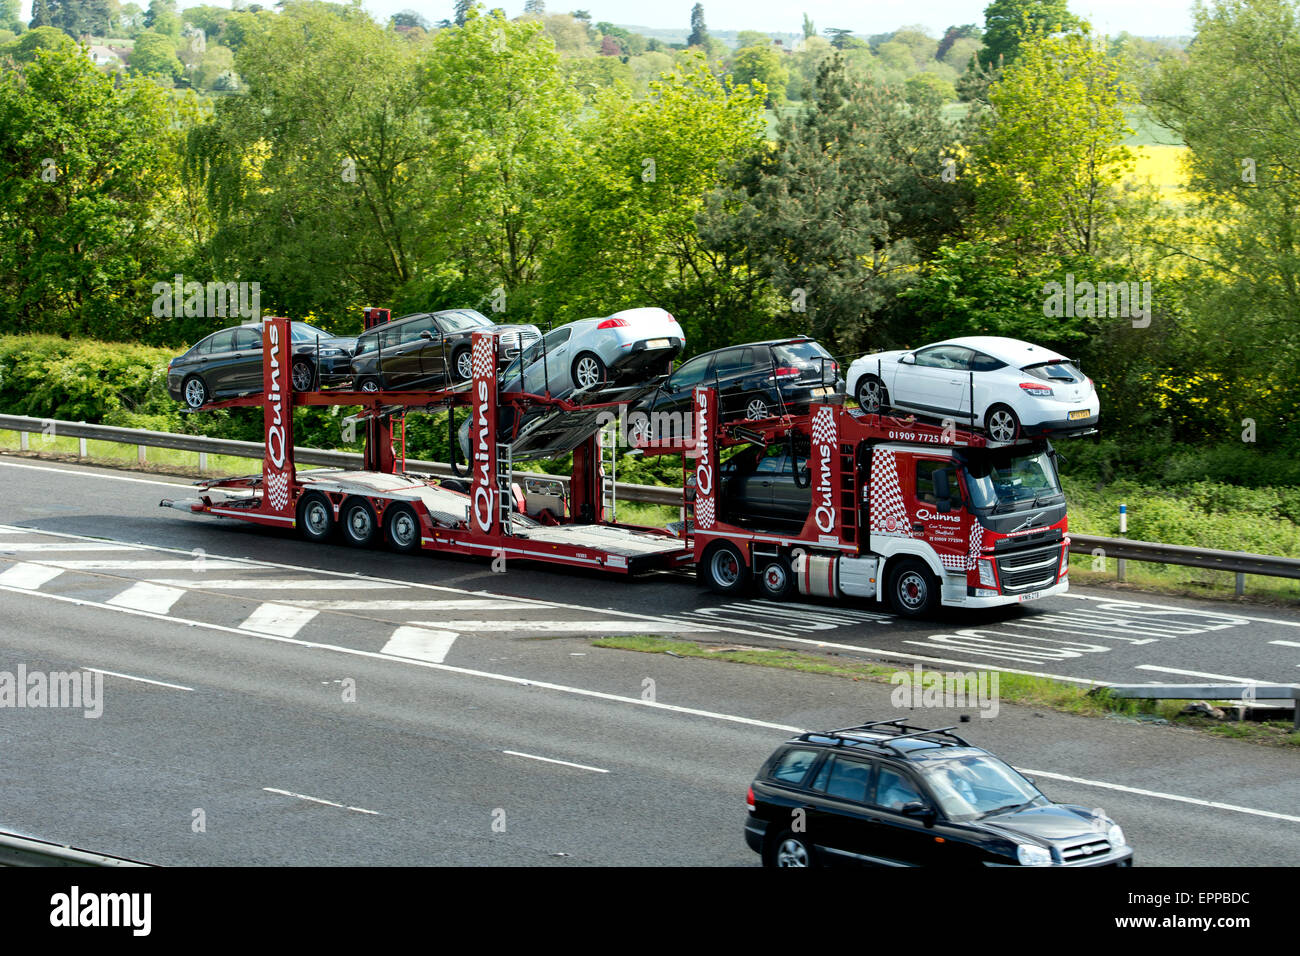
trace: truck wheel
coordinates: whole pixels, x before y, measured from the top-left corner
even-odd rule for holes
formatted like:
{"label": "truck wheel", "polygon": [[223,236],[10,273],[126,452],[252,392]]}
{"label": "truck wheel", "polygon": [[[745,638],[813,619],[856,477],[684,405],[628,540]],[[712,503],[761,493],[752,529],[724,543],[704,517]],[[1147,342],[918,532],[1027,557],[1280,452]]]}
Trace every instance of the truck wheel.
{"label": "truck wheel", "polygon": [[891,571],[889,579],[889,601],[895,612],[904,617],[916,618],[929,614],[939,605],[939,584],[923,561],[914,559],[907,559],[898,562]]}
{"label": "truck wheel", "polygon": [[364,498],[353,497],[346,500],[340,512],[340,522],[345,542],[356,547],[371,547],[378,537],[379,529],[374,510]]}
{"label": "truck wheel", "polygon": [[705,552],[697,572],[700,578],[711,590],[724,595],[733,595],[742,592],[748,582],[750,571],[739,548],[733,543],[726,541],[719,541],[708,548]]}
{"label": "truck wheel", "polygon": [[796,581],[789,561],[784,558],[766,559],[760,566],[758,577],[760,589],[764,597],[774,600],[784,600],[791,596],[796,589]]}
{"label": "truck wheel", "polygon": [[323,493],[312,491],[303,495],[299,502],[297,512],[297,525],[304,539],[314,542],[321,542],[328,538],[334,527],[334,515],[332,506]]}
{"label": "truck wheel", "polygon": [[419,551],[421,544],[421,525],[414,508],[407,504],[393,504],[388,507],[385,516],[385,536],[388,543],[394,550],[405,553]]}

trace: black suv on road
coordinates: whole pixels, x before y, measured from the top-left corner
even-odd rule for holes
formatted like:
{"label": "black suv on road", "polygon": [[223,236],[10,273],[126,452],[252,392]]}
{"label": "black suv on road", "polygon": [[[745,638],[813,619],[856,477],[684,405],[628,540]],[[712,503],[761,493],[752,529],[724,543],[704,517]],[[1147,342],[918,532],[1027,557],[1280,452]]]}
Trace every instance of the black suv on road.
{"label": "black suv on road", "polygon": [[749,789],[745,840],[767,866],[817,866],[840,863],[898,866],[942,865],[1029,866],[1131,866],[1133,854],[1119,826],[1100,811],[1053,803],[1027,779],[1007,764],[950,732],[953,728],[930,730],[907,726],[899,719],[821,733],[807,733],[786,742],[766,761]]}

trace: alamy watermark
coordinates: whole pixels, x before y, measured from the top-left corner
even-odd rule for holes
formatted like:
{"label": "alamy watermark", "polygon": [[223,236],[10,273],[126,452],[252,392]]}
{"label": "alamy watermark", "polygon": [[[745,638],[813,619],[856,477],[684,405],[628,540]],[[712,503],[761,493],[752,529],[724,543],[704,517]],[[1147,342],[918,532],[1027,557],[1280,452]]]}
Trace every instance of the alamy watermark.
{"label": "alamy watermark", "polygon": [[1000,707],[999,687],[1000,675],[997,671],[961,672],[944,673],[924,670],[917,663],[910,671],[897,671],[890,677],[890,683],[896,685],[891,694],[891,704],[896,708],[956,708],[973,707],[978,709],[982,718],[996,717]]}
{"label": "alamy watermark", "polygon": [[155,298],[152,305],[152,315],[157,318],[228,318],[239,317],[249,321],[261,321],[260,296],[260,282],[186,282],[183,275],[177,273],[171,282],[156,282],[151,290]]}
{"label": "alamy watermark", "polygon": [[0,671],[0,709],[82,709],[84,718],[99,718],[103,711],[103,674],[98,671],[47,672],[39,671],[28,671],[25,665],[20,663],[16,672]]}
{"label": "alamy watermark", "polygon": [[1151,322],[1152,283],[1148,280],[1137,282],[1076,282],[1072,273],[1067,273],[1065,283],[1050,281],[1044,284],[1042,291],[1045,297],[1043,308],[1044,316],[1053,318],[1070,317],[1115,318],[1131,318],[1134,328],[1146,328]]}

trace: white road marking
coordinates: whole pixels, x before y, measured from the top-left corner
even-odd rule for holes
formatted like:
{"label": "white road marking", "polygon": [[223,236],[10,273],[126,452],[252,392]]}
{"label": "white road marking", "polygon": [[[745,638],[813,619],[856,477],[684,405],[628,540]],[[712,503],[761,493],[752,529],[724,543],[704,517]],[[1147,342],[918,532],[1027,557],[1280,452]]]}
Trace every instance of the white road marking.
{"label": "white road marking", "polygon": [[106,560],[74,560],[38,559],[41,563],[67,570],[125,570],[129,571],[184,570],[199,572],[220,569],[225,570],[244,567],[237,563],[219,559],[191,557],[187,559]]}
{"label": "white road marking", "polygon": [[1296,627],[1300,627],[1300,620],[1294,621],[1274,618],[1250,616],[1235,614],[1228,615],[1219,612],[1136,601],[1118,600],[1102,596],[1084,594],[1071,591],[1058,595],[1058,597],[1096,602],[1100,604],[1114,605],[1116,610],[1124,610],[1138,607],[1158,609],[1162,611],[1210,617],[1231,617],[1239,620]]}
{"label": "white road marking", "polygon": [[443,663],[458,635],[455,631],[435,629],[427,629],[417,626],[404,626],[395,630],[389,640],[382,649],[381,653],[392,656],[438,663]]}
{"label": "white road marking", "polygon": [[1023,768],[1016,768],[1020,773],[1035,777],[1043,777],[1093,787],[1128,793],[1141,796],[1196,805],[1296,823],[1300,823],[1300,816],[1262,810],[1214,801],[1149,790],[1048,772]]}
{"label": "white road marking", "polygon": [[1269,644],[1290,647],[1300,647],[1300,642],[1295,642],[1283,640],[1274,640],[1269,642]]}
{"label": "white road marking", "polygon": [[607,769],[600,768],[567,761],[508,750],[502,750],[503,754],[509,755],[550,763],[598,773],[609,773]]}
{"label": "white road marking", "polygon": [[1257,679],[1231,676],[1153,665],[1143,665],[1135,665],[1135,669],[1160,672],[1173,674],[1239,683],[1263,683]]}
{"label": "white road marking", "polygon": [[368,600],[295,600],[295,604],[329,610],[421,611],[444,610],[483,610],[510,609],[518,605],[506,599],[458,599],[436,600],[392,600],[388,599]]}
{"label": "white road marking", "polygon": [[304,626],[319,614],[318,610],[273,603],[263,603],[257,607],[241,625],[241,629],[287,637],[292,637]]}
{"label": "white road marking", "polygon": [[139,550],[133,546],[113,543],[75,543],[67,544],[56,542],[2,542],[0,546],[0,553],[5,552],[91,552]]}
{"label": "white road marking", "polygon": [[542,621],[524,620],[470,620],[454,619],[442,621],[410,621],[413,625],[425,627],[438,627],[461,631],[500,632],[521,632],[526,631],[588,633],[661,633],[669,631],[692,632],[706,631],[712,633],[716,629],[697,625],[672,623],[667,627],[656,627],[654,622],[585,620],[581,621],[546,620]]}
{"label": "white road marking", "polygon": [[185,691],[195,691],[192,687],[140,677],[93,667],[84,667],[85,670],[132,681]]}
{"label": "white road marking", "polygon": [[24,562],[15,564],[0,574],[0,586],[5,586],[30,590],[35,590],[62,573],[62,569]]}
{"label": "white road marking", "polygon": [[[203,590],[337,590],[395,589],[396,585],[367,581],[354,581],[307,579],[292,580],[288,579],[185,579],[151,578],[151,583]],[[211,565],[210,559],[205,558],[205,567]]]}
{"label": "white road marking", "polygon": [[186,589],[159,585],[148,582],[137,582],[106,602],[111,605],[149,611],[166,615],[178,599],[187,593]]}
{"label": "white road marking", "polygon": [[186,482],[171,482],[133,478],[91,471],[28,465],[15,463],[10,461],[0,460],[0,466],[29,470],[110,480],[166,486],[175,489],[187,489],[192,486]]}
{"label": "white road marking", "polygon": [[343,809],[368,815],[381,815],[376,811],[353,806],[349,806],[336,802],[276,788],[264,787],[262,791],[274,794],[286,796],[314,803]]}
{"label": "white road marking", "polygon": [[[66,603],[103,608],[128,614],[323,651],[429,669],[459,675],[616,703],[797,734],[807,732],[804,728],[746,717],[618,695],[600,691],[438,663],[401,658],[370,651],[251,632],[197,621],[191,621],[34,591],[0,586],[0,590]],[[1023,773],[1159,798],[1197,804],[1211,808],[1300,822],[1300,817],[1152,791],[1036,770],[1022,769]],[[286,791],[263,788],[267,791],[337,806],[341,805]],[[1034,674],[1079,683],[1096,684],[1100,682],[1047,674]],[[811,640],[803,640],[799,642],[861,650],[850,645],[833,645]],[[922,658],[942,663],[954,663],[960,666],[980,666],[961,662]],[[867,649],[874,653],[893,653]],[[359,808],[345,808],[371,813]]]}

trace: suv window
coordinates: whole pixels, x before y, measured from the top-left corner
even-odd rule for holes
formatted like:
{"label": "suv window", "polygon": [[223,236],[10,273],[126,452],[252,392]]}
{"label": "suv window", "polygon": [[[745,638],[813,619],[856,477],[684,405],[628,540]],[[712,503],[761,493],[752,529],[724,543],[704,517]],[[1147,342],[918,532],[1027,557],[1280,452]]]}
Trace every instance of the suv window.
{"label": "suv window", "polygon": [[907,803],[923,799],[915,785],[898,771],[881,766],[879,772],[875,795],[873,802],[884,809],[899,810]]}
{"label": "suv window", "polygon": [[670,387],[673,391],[694,387],[704,380],[708,374],[712,360],[712,356],[701,356],[684,364],[675,371],[670,379]]}
{"label": "suv window", "polygon": [[772,768],[770,775],[772,779],[783,783],[798,784],[802,782],[815,760],[817,755],[816,750],[792,749],[783,754]]}
{"label": "suv window", "polygon": [[957,346],[936,346],[916,353],[916,365],[921,366],[964,371],[968,370],[970,361],[974,354],[971,350]]}
{"label": "suv window", "polygon": [[713,377],[721,379],[744,372],[752,366],[752,348],[730,349],[719,354],[715,357]]}
{"label": "suv window", "polygon": [[205,352],[209,351],[213,353],[225,352],[234,350],[234,343],[235,329],[228,329],[214,334],[211,338],[211,345]]}
{"label": "suv window", "polygon": [[812,788],[822,791],[828,796],[862,803],[866,802],[872,767],[868,762],[846,758],[841,756],[834,756],[826,761],[817,776]]}

